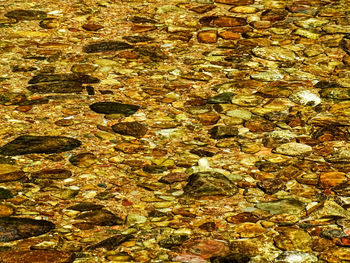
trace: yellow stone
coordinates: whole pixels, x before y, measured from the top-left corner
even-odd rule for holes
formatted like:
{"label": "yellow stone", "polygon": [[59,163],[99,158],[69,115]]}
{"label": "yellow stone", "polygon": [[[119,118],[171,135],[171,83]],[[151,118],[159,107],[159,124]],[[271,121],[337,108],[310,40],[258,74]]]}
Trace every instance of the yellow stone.
{"label": "yellow stone", "polygon": [[20,169],[16,166],[8,164],[0,164],[0,175],[3,174],[19,171]]}

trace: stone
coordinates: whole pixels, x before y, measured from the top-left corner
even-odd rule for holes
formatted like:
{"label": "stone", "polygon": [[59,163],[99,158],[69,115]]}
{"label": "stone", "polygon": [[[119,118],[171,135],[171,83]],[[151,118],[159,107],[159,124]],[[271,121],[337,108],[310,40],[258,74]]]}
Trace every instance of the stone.
{"label": "stone", "polygon": [[73,252],[67,252],[52,250],[31,250],[27,251],[10,251],[0,252],[0,261],[3,263],[30,263],[28,262],[35,263],[71,263],[75,260],[75,256]]}
{"label": "stone", "polygon": [[131,235],[116,235],[101,241],[98,243],[87,247],[86,250],[94,250],[99,248],[103,248],[107,250],[107,251],[116,249],[119,246],[123,243],[133,238],[133,236]]}
{"label": "stone", "polygon": [[255,223],[245,222],[247,223],[242,223],[237,225],[234,227],[234,231],[238,233],[241,238],[251,238],[259,236],[267,232],[267,230],[259,224]]}
{"label": "stone", "polygon": [[4,15],[9,18],[14,18],[17,20],[41,20],[45,19],[47,15],[46,12],[39,10],[28,10],[16,9],[18,10],[13,10],[9,12],[8,12]]}
{"label": "stone", "polygon": [[249,5],[254,4],[254,1],[256,0],[215,0],[216,3],[218,3],[237,6]]}
{"label": "stone", "polygon": [[112,126],[113,131],[122,135],[132,136],[138,138],[145,136],[148,130],[148,128],[143,124],[135,121],[133,122],[124,122],[118,123]]}
{"label": "stone", "polygon": [[280,228],[276,229],[279,233],[274,239],[275,243],[275,245],[279,248],[283,250],[292,251],[299,251],[304,252],[311,251],[312,241],[312,239],[308,233],[303,230],[298,228],[286,227],[278,227]]}
{"label": "stone", "polygon": [[231,253],[225,256],[221,256],[211,257],[210,260],[211,263],[247,263],[250,261],[250,257],[247,256],[243,254],[237,253]]}
{"label": "stone", "polygon": [[76,155],[75,155],[70,158],[69,159],[70,162],[75,166],[82,168],[86,168],[96,163],[97,163],[97,158],[94,154],[90,153],[81,153]]}
{"label": "stone", "polygon": [[259,217],[250,212],[244,212],[237,214],[233,216],[230,216],[226,218],[226,221],[233,224],[238,224],[247,222],[256,223],[258,220],[259,222]]}
{"label": "stone", "polygon": [[320,96],[323,98],[335,99],[344,100],[350,100],[350,88],[325,88],[320,91]]}
{"label": "stone", "polygon": [[160,246],[164,248],[171,249],[177,247],[181,245],[187,240],[188,240],[188,236],[186,235],[170,235],[170,236],[164,239],[160,240],[158,244]]}
{"label": "stone", "polygon": [[181,247],[184,250],[195,255],[197,255],[207,260],[212,257],[217,257],[227,255],[229,252],[229,246],[224,242],[220,240],[210,239],[191,239],[189,240],[184,242]]}
{"label": "stone", "polygon": [[98,210],[103,208],[105,206],[92,203],[87,202],[83,202],[69,207],[66,209],[77,211],[83,212],[86,211]]}
{"label": "stone", "polygon": [[67,137],[61,136],[41,136],[23,135],[18,137],[14,140],[6,144],[0,148],[0,155],[6,155],[11,156],[28,154],[37,153],[58,153],[62,152],[69,151],[78,147],[81,146],[81,142],[79,140]]}
{"label": "stone", "polygon": [[74,73],[80,74],[84,74],[91,73],[96,70],[96,66],[92,64],[82,63],[80,64],[75,64],[71,67],[71,71]]}
{"label": "stone", "polygon": [[257,47],[253,49],[252,50],[253,54],[261,58],[268,59],[266,60],[281,61],[288,62],[295,61],[296,57],[295,53],[291,50],[284,48],[276,46],[272,46],[268,47]]}
{"label": "stone", "polygon": [[118,103],[116,102],[99,102],[92,104],[89,106],[92,111],[103,114],[122,114],[126,116],[129,116],[135,113],[140,107],[136,105]]}
{"label": "stone", "polygon": [[28,90],[34,93],[46,94],[49,93],[80,93],[84,90],[80,82],[70,81],[66,81],[64,82],[50,82],[33,85],[27,87]]}
{"label": "stone", "polygon": [[199,21],[202,25],[207,26],[226,27],[244,26],[245,24],[246,26],[247,22],[245,18],[236,17],[228,16],[209,16],[207,17],[202,17]]}
{"label": "stone", "polygon": [[97,31],[103,28],[103,26],[99,24],[93,23],[87,23],[83,25],[82,24],[82,28],[88,31]]}
{"label": "stone", "polygon": [[275,125],[274,123],[264,119],[249,119],[251,120],[247,120],[244,124],[244,126],[250,130],[252,132],[270,132],[274,131],[275,127]]}
{"label": "stone", "polygon": [[321,173],[319,178],[320,182],[320,186],[323,188],[328,188],[337,187],[335,186],[341,185],[347,182],[348,180],[348,179],[345,173],[339,172],[328,172],[326,173]]}
{"label": "stone", "polygon": [[197,33],[197,36],[198,42],[203,43],[212,44],[217,42],[218,34],[217,36],[217,31],[212,30],[209,30],[205,31],[201,31]]}
{"label": "stone", "polygon": [[325,201],[320,203],[314,207],[311,207],[307,212],[311,217],[316,219],[325,218],[336,217],[341,218],[348,217],[350,216],[350,212],[346,210],[341,206],[332,200],[327,200]]}
{"label": "stone", "polygon": [[17,181],[23,178],[25,178],[25,172],[21,171],[13,171],[15,172],[4,173],[0,174],[0,183],[13,181]]}
{"label": "stone", "polygon": [[83,47],[83,51],[87,53],[95,53],[111,51],[117,51],[122,50],[129,49],[133,48],[133,46],[125,42],[117,41],[100,41],[102,42],[92,43],[87,45]]}
{"label": "stone", "polygon": [[60,179],[66,179],[72,176],[72,172],[68,170],[64,169],[44,169],[39,171],[31,173],[31,177],[33,178],[42,179],[51,179],[55,180]]}
{"label": "stone", "polygon": [[200,5],[190,8],[189,10],[193,11],[200,14],[203,14],[212,10],[215,8],[215,5],[209,4],[202,4],[204,5]]}
{"label": "stone", "polygon": [[284,75],[280,72],[277,70],[272,70],[268,71],[261,72],[255,73],[254,72],[251,76],[252,79],[264,81],[269,81],[269,82],[281,80],[284,78]]}
{"label": "stone", "polygon": [[302,91],[292,94],[289,98],[294,102],[302,105],[315,106],[319,105],[321,102],[321,100],[319,96],[309,91],[305,90],[306,91]]}
{"label": "stone", "polygon": [[111,212],[107,210],[103,209],[99,210],[95,210],[87,212],[85,212],[75,218],[78,219],[84,220],[84,221],[93,225],[103,226],[107,226],[120,225],[124,223],[124,220],[119,217],[115,215]]}
{"label": "stone", "polygon": [[212,112],[208,112],[210,113],[205,113],[199,114],[195,117],[204,125],[212,125],[217,123],[220,118],[220,115],[216,113]]}
{"label": "stone", "polygon": [[300,201],[293,199],[281,199],[283,200],[279,200],[270,202],[261,202],[257,204],[256,203],[256,207],[262,210],[268,211],[269,213],[273,215],[282,214],[292,214],[297,215],[301,213],[305,208],[305,205]]}
{"label": "stone", "polygon": [[232,125],[227,125],[225,126],[215,126],[209,130],[209,134],[210,134],[212,138],[216,139],[220,139],[225,138],[234,137],[238,135],[238,128]]}
{"label": "stone", "polygon": [[76,82],[86,84],[91,84],[98,83],[99,79],[89,76],[90,75],[71,73],[62,73],[60,74],[40,74],[35,76],[29,80],[28,84],[36,84],[46,82]]}
{"label": "stone", "polygon": [[175,173],[170,173],[166,175],[165,175],[158,180],[159,182],[167,184],[172,184],[178,182],[186,181],[188,179],[189,175],[190,174],[177,172]]}
{"label": "stone", "polygon": [[9,206],[4,205],[0,205],[0,218],[4,217],[8,217],[12,215],[14,212],[14,208],[13,208]]}
{"label": "stone", "polygon": [[27,238],[41,235],[46,233],[50,231],[56,227],[52,222],[44,220],[38,220],[27,218],[18,218],[6,217],[4,218],[0,218],[0,242],[8,242]]}
{"label": "stone", "polygon": [[311,154],[312,150],[312,147],[308,145],[300,143],[292,142],[288,143],[286,143],[279,146],[274,150],[277,153],[290,156],[303,156]]}
{"label": "stone", "polygon": [[271,195],[276,193],[279,191],[281,191],[286,189],[286,182],[279,178],[275,178],[271,179],[264,179],[258,182],[256,185],[266,193]]}
{"label": "stone", "polygon": [[229,196],[237,194],[237,187],[233,185],[233,184],[227,177],[220,173],[216,172],[212,172],[208,171],[209,172],[201,172],[195,173],[189,176],[186,186],[184,188],[184,193],[188,196],[196,196],[219,195],[227,195]]}
{"label": "stone", "polygon": [[206,100],[208,101],[205,101],[209,104],[230,104],[233,96],[234,96],[234,93],[230,92],[225,92],[217,95]]}
{"label": "stone", "polygon": [[285,251],[282,253],[277,257],[274,260],[275,263],[287,263],[285,262],[292,263],[297,263],[301,262],[306,263],[314,263],[319,262],[317,257],[311,254],[303,252],[297,251]]}

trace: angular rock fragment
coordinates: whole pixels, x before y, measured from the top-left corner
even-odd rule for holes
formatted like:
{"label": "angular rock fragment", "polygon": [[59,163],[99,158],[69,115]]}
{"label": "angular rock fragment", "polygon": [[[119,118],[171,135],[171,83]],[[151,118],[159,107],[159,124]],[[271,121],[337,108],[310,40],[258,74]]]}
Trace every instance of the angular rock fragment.
{"label": "angular rock fragment", "polygon": [[133,46],[125,42],[117,41],[101,41],[103,42],[93,43],[89,44],[83,47],[83,51],[87,53],[94,53],[112,51],[116,51],[133,48]]}
{"label": "angular rock fragment", "polygon": [[224,138],[233,137],[238,135],[238,128],[232,125],[229,125],[225,126],[216,126],[210,129],[209,132],[212,138],[216,139],[220,139]]}
{"label": "angular rock fragment", "polygon": [[103,210],[95,210],[83,213],[77,217],[75,218],[84,220],[88,223],[93,224],[91,225],[106,226],[120,225],[124,223],[124,220],[119,217],[115,215],[111,212],[107,210],[101,209]]}
{"label": "angular rock fragment", "polygon": [[46,12],[38,10],[23,10],[19,9],[17,10],[13,10],[5,14],[6,17],[10,18],[14,18],[18,20],[41,20],[45,19],[47,15]]}
{"label": "angular rock fragment", "polygon": [[93,250],[99,248],[103,248],[107,250],[112,250],[116,249],[119,245],[133,238],[133,236],[131,235],[115,235],[115,236],[108,238],[98,243],[87,247],[86,250]]}
{"label": "angular rock fragment", "polygon": [[0,218],[0,242],[9,242],[15,240],[23,239],[44,234],[55,228],[55,226],[52,222],[43,220],[36,220],[28,218],[18,218],[7,217],[3,218]]}
{"label": "angular rock fragment", "polygon": [[202,17],[199,21],[202,25],[207,26],[227,27],[242,26],[246,25],[247,23],[246,19],[244,18],[235,17],[229,16],[205,16],[207,17]]}
{"label": "angular rock fragment", "polygon": [[92,77],[88,75],[75,73],[62,73],[60,74],[40,74],[35,76],[31,79],[29,80],[28,84],[35,84],[43,82],[66,82],[64,81],[73,82],[77,82],[87,84],[91,84],[98,83],[99,79]]}
{"label": "angular rock fragment", "polygon": [[14,140],[6,144],[0,148],[0,155],[6,155],[10,156],[27,154],[38,153],[58,153],[62,152],[69,151],[82,145],[79,140],[67,137],[61,136],[40,136],[24,135],[18,137]]}
{"label": "angular rock fragment", "polygon": [[72,210],[79,211],[83,212],[84,211],[98,210],[103,208],[103,205],[100,205],[92,203],[87,202],[83,202],[69,207],[66,209]]}
{"label": "angular rock fragment", "polygon": [[207,103],[212,104],[230,104],[232,99],[234,95],[234,93],[230,92],[225,92],[217,95],[208,99],[207,98]]}
{"label": "angular rock fragment", "polygon": [[257,184],[259,188],[263,190],[266,193],[271,195],[286,188],[285,184],[286,182],[278,178],[274,179],[264,179]]}
{"label": "angular rock fragment", "polygon": [[274,238],[275,244],[277,247],[283,250],[292,251],[300,251],[304,252],[311,251],[312,241],[312,240],[309,234],[305,231],[301,229],[289,227],[281,227],[276,230],[279,232],[279,235]]}
{"label": "angular rock fragment", "polygon": [[114,102],[98,102],[91,105],[90,104],[90,109],[94,111],[95,112],[105,114],[123,114],[127,116],[134,114],[140,107],[136,105],[125,104]]}
{"label": "angular rock fragment", "polygon": [[75,258],[74,252],[66,252],[51,250],[30,250],[28,251],[10,251],[0,252],[0,262],[5,263],[72,263]]}
{"label": "angular rock fragment", "polygon": [[267,211],[271,214],[273,215],[282,214],[288,214],[297,215],[305,209],[305,204],[300,201],[293,199],[282,199],[284,200],[280,200],[269,202],[263,202],[256,204],[256,207],[263,210]]}
{"label": "angular rock fragment", "polygon": [[185,194],[189,196],[197,196],[218,195],[229,195],[227,196],[235,195],[238,191],[236,186],[224,175],[217,172],[213,172],[207,171],[209,172],[200,172],[192,174],[188,179],[188,182],[184,189]]}
{"label": "angular rock fragment", "polygon": [[217,31],[213,30],[205,30],[207,31],[202,31],[198,32],[197,36],[198,42],[203,43],[208,43],[208,44],[212,43],[216,43],[218,38]]}
{"label": "angular rock fragment", "polygon": [[31,175],[32,178],[43,179],[54,179],[52,180],[61,179],[66,179],[70,177],[71,177],[72,173],[71,171],[64,169],[45,169],[35,172],[34,171]]}
{"label": "angular rock fragment", "polygon": [[118,123],[112,126],[113,131],[122,135],[133,136],[137,138],[140,138],[147,134],[148,128],[143,124],[135,121],[133,122],[124,122]]}

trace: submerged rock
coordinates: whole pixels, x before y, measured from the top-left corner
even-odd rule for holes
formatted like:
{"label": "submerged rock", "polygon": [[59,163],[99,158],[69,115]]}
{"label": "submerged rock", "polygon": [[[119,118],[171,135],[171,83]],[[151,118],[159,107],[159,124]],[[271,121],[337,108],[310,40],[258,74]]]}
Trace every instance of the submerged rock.
{"label": "submerged rock", "polygon": [[135,136],[133,137],[140,138],[144,136],[147,133],[148,129],[144,124],[134,121],[136,122],[124,122],[118,123],[112,126],[113,131],[122,135]]}
{"label": "submerged rock", "polygon": [[3,263],[72,263],[75,258],[74,252],[65,252],[53,250],[30,250],[28,251],[12,251],[0,252],[0,261]]}
{"label": "submerged rock", "polygon": [[90,109],[94,111],[95,112],[105,114],[123,114],[127,116],[134,114],[140,107],[136,105],[118,103],[116,102],[98,102],[91,105],[90,104]]}
{"label": "submerged rock", "polygon": [[45,19],[47,15],[46,12],[39,10],[25,10],[19,9],[17,10],[13,10],[5,14],[6,17],[10,18],[14,18],[18,20],[41,20]]}
{"label": "submerged rock", "polygon": [[40,136],[24,135],[18,137],[14,140],[6,144],[0,148],[0,155],[8,155],[10,156],[37,153],[58,153],[71,150],[80,146],[81,146],[81,142],[79,140],[67,137],[61,136]]}
{"label": "submerged rock", "polygon": [[87,53],[94,53],[111,51],[115,51],[133,48],[133,46],[125,42],[117,41],[100,41],[102,42],[87,44],[89,45],[84,46],[83,51]]}

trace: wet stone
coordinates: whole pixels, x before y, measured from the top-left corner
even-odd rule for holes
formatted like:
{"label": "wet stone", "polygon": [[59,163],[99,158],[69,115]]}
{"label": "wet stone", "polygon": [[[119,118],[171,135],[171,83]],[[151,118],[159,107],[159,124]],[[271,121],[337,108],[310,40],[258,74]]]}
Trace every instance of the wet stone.
{"label": "wet stone", "polygon": [[139,106],[135,105],[118,103],[116,102],[98,102],[91,105],[90,104],[90,109],[94,111],[95,112],[103,114],[122,114],[126,116],[128,116],[134,114],[139,108]]}
{"label": "wet stone", "polygon": [[244,124],[244,126],[250,130],[252,132],[271,132],[274,130],[275,126],[275,124],[274,123],[267,120],[261,119],[253,119],[246,121]]}
{"label": "wet stone", "polygon": [[4,182],[17,181],[23,178],[25,178],[25,173],[22,171],[14,171],[16,172],[12,172],[0,174],[0,183]]}
{"label": "wet stone", "polygon": [[181,173],[177,172],[179,173],[170,173],[164,176],[159,179],[159,182],[163,183],[170,184],[178,182],[186,181],[188,179],[189,175],[186,173]]}
{"label": "wet stone", "polygon": [[18,240],[41,235],[50,231],[56,227],[52,222],[43,220],[36,220],[28,218],[16,218],[6,217],[4,218],[0,218],[0,242],[9,242],[14,240]]}
{"label": "wet stone", "polygon": [[220,3],[223,4],[239,6],[248,5],[254,4],[254,0],[215,0],[216,3]]}
{"label": "wet stone", "polygon": [[237,263],[247,263],[250,261],[250,257],[247,256],[243,254],[236,253],[232,253],[230,254],[225,256],[211,257],[210,260],[211,263],[230,263],[228,262]]}
{"label": "wet stone", "polygon": [[296,60],[296,56],[294,52],[288,49],[283,48],[276,46],[272,46],[268,47],[257,47],[251,50],[256,56],[266,59],[276,61],[294,61]]}
{"label": "wet stone", "polygon": [[46,12],[38,10],[23,10],[19,9],[17,10],[13,10],[5,14],[6,17],[10,18],[14,18],[18,20],[40,20],[45,19],[47,15]]}
{"label": "wet stone", "polygon": [[277,193],[278,191],[285,190],[286,188],[285,184],[287,183],[281,179],[277,178],[275,179],[265,179],[257,183],[257,186],[261,189],[266,193],[271,195]]}
{"label": "wet stone", "polygon": [[154,40],[153,38],[146,36],[140,36],[134,35],[136,36],[127,36],[123,37],[123,39],[131,43],[133,43],[148,42]]}
{"label": "wet stone", "polygon": [[237,17],[227,16],[209,16],[207,17],[202,17],[199,22],[203,25],[206,26],[229,27],[242,26],[243,26],[247,24],[246,19]]}
{"label": "wet stone", "polygon": [[0,261],[4,263],[25,263],[29,262],[36,263],[71,263],[74,261],[75,257],[74,253],[70,252],[57,251],[53,250],[33,250],[31,251],[12,251],[0,252]]}
{"label": "wet stone", "polygon": [[286,143],[279,146],[275,149],[275,152],[280,154],[292,156],[302,156],[309,155],[312,151],[312,147],[308,145],[300,143],[290,142],[291,143]]}
{"label": "wet stone", "polygon": [[124,220],[119,217],[115,215],[111,212],[107,210],[101,209],[103,210],[94,210],[89,212],[85,212],[75,218],[78,219],[85,220],[86,222],[94,225],[103,226],[107,226],[120,225],[124,223]]}
{"label": "wet stone", "polygon": [[31,177],[33,178],[42,179],[66,179],[72,176],[72,172],[68,170],[64,169],[44,169],[39,171],[31,173]]}
{"label": "wet stone", "polygon": [[262,20],[266,20],[272,22],[280,21],[285,19],[288,14],[288,11],[284,9],[269,9],[271,10],[267,10],[262,13],[261,18]]}
{"label": "wet stone", "polygon": [[217,31],[211,30],[207,30],[209,31],[204,31],[198,32],[197,36],[198,42],[203,43],[208,43],[208,44],[212,43],[216,43],[218,38]]}
{"label": "wet stone", "polygon": [[14,208],[13,208],[9,206],[4,205],[0,205],[0,218],[2,217],[6,217],[11,216],[14,212]]}
{"label": "wet stone", "polygon": [[66,81],[64,82],[54,82],[42,83],[34,85],[28,86],[27,89],[32,92],[35,93],[47,94],[48,93],[80,93],[84,90],[80,82],[70,81]]}
{"label": "wet stone", "polygon": [[299,251],[306,252],[311,250],[312,243],[312,239],[308,233],[301,229],[288,227],[281,227],[276,230],[279,232],[279,235],[274,238],[275,243],[278,248],[289,251]]}
{"label": "wet stone", "polygon": [[45,82],[66,82],[64,81],[71,82],[77,82],[87,84],[99,83],[99,79],[84,74],[66,73],[62,73],[60,74],[40,74],[33,77],[33,78],[29,80],[28,84],[35,84]]}
{"label": "wet stone", "polygon": [[187,181],[187,185],[184,188],[184,193],[189,196],[197,196],[218,195],[227,195],[229,196],[237,194],[237,188],[227,177],[222,174],[215,172],[199,172],[191,175],[190,176]]}
{"label": "wet stone", "polygon": [[6,189],[1,187],[0,190],[0,199],[9,199],[13,197],[14,197],[14,196],[10,190]]}
{"label": "wet stone", "polygon": [[83,25],[82,24],[82,28],[88,31],[97,31],[103,28],[103,26],[99,24],[93,23],[87,23]]}
{"label": "wet stone", "polygon": [[140,123],[135,121],[136,122],[124,122],[118,123],[112,126],[113,131],[122,135],[132,136],[138,138],[140,138],[147,134],[148,129],[144,124]]}
{"label": "wet stone", "polygon": [[348,179],[345,173],[337,172],[329,172],[327,173],[321,173],[320,177],[319,178],[321,187],[324,188],[330,188],[335,187],[339,185],[341,185],[347,182],[348,180]]}
{"label": "wet stone", "polygon": [[305,205],[300,201],[293,199],[283,199],[285,200],[280,200],[269,202],[262,202],[257,204],[256,207],[262,210],[268,211],[269,213],[274,215],[279,214],[296,214],[296,215],[303,211],[305,209]]}
{"label": "wet stone", "polygon": [[183,244],[188,238],[188,236],[186,235],[170,235],[169,237],[159,241],[159,246],[163,247],[164,248],[171,249],[175,247],[177,247]]}
{"label": "wet stone", "polygon": [[220,139],[225,138],[234,137],[238,135],[238,128],[232,125],[229,125],[225,126],[216,126],[210,129],[209,132],[212,138],[216,139]]}
{"label": "wet stone", "polygon": [[243,212],[236,215],[227,217],[226,220],[228,222],[234,224],[238,224],[247,222],[256,223],[259,219],[260,218],[252,213],[248,212]]}
{"label": "wet stone", "polygon": [[0,148],[0,154],[12,156],[17,155],[29,154],[34,153],[58,153],[62,152],[69,151],[82,145],[79,140],[67,137],[59,136],[40,136],[24,135],[18,137],[14,140],[6,144]]}
{"label": "wet stone", "polygon": [[311,254],[303,252],[297,251],[286,251],[282,253],[277,257],[275,258],[274,262],[279,263],[286,263],[284,262],[295,263],[299,262],[308,263],[314,263],[318,262],[318,258],[315,256]]}
{"label": "wet stone", "polygon": [[85,168],[90,166],[96,163],[97,162],[97,158],[94,154],[90,153],[81,153],[71,157],[69,160],[73,165],[81,168]]}
{"label": "wet stone", "polygon": [[111,51],[116,51],[133,48],[133,46],[125,42],[117,41],[109,41],[111,42],[105,41],[101,41],[103,42],[93,43],[89,44],[83,47],[83,51],[87,53],[95,53]]}
{"label": "wet stone", "polygon": [[230,104],[233,96],[234,96],[234,93],[228,92],[224,92],[226,93],[221,93],[215,96],[208,99],[207,98],[207,103],[212,104]]}

